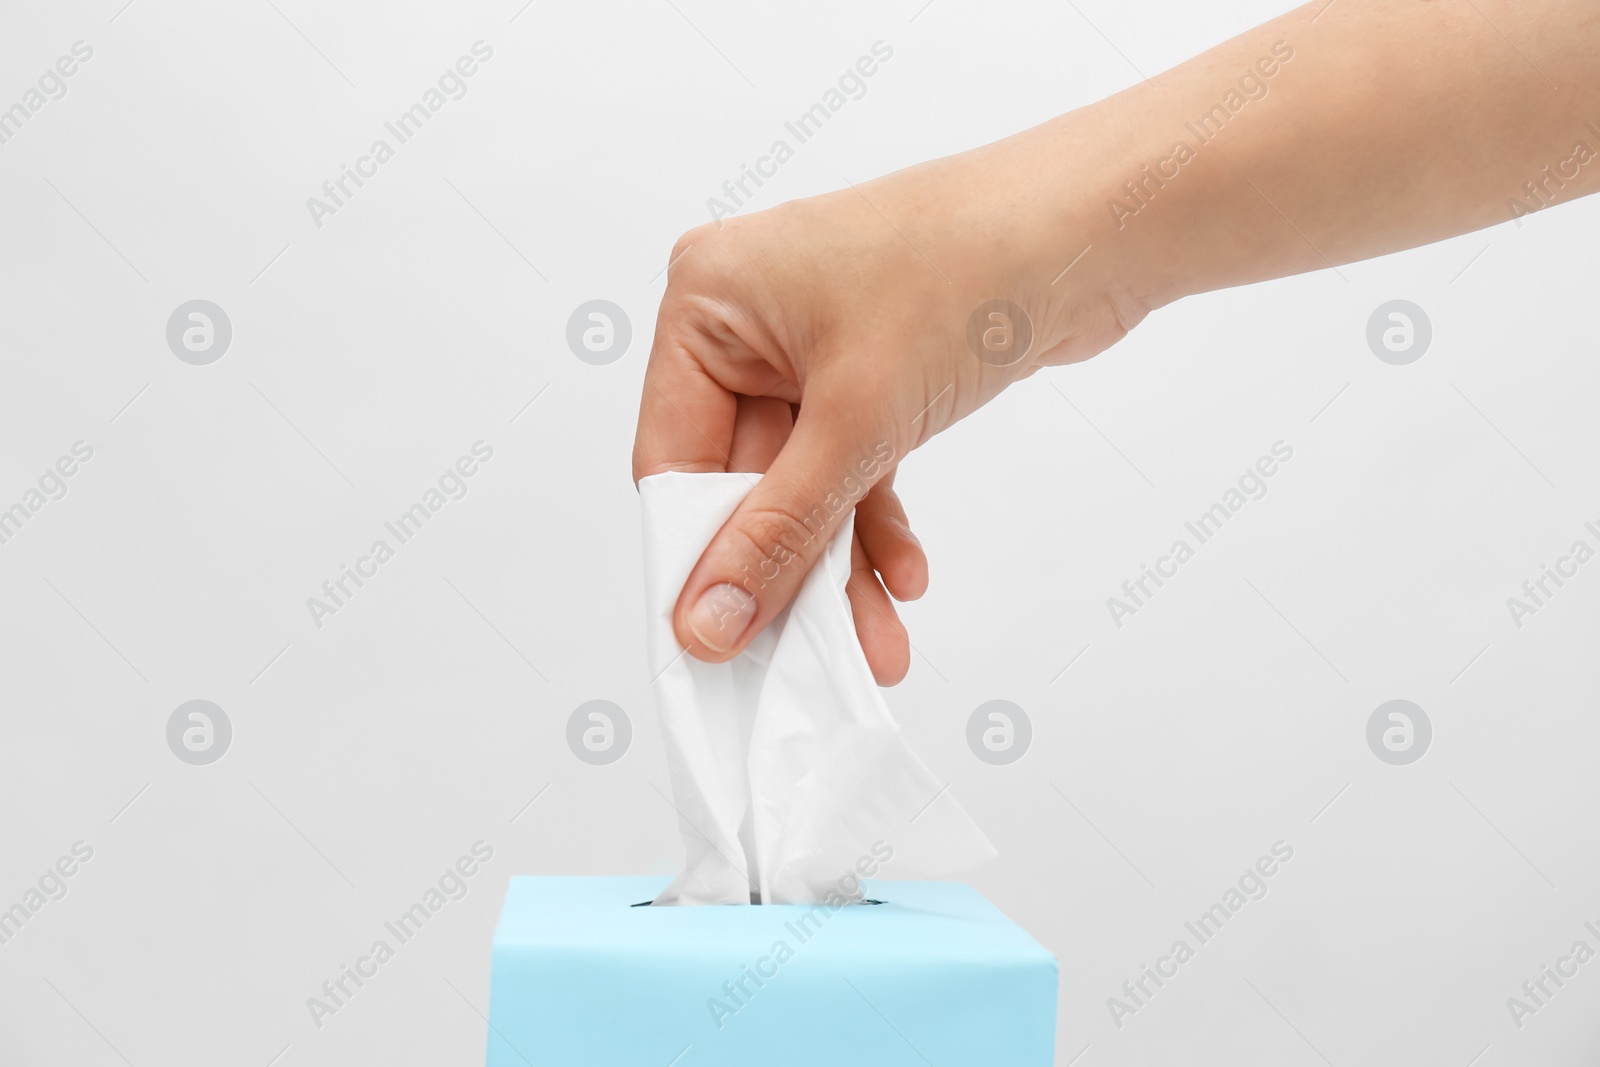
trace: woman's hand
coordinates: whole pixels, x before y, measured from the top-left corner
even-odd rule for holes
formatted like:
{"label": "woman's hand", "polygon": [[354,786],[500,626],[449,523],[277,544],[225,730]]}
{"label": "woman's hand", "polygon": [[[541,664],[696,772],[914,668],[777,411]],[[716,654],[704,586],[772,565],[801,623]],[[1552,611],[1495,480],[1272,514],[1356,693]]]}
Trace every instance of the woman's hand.
{"label": "woman's hand", "polygon": [[908,640],[891,601],[919,598],[927,586],[927,562],[892,485],[895,467],[908,452],[1041,365],[1087,358],[1120,338],[1144,310],[1136,301],[1077,283],[1092,272],[1062,272],[1065,263],[1043,258],[1033,270],[1027,221],[1005,176],[1012,151],[998,146],[830,194],[692,230],[675,246],[646,377],[633,464],[635,479],[665,471],[760,471],[764,476],[707,548],[681,595],[674,618],[678,637],[691,654],[713,663],[730,659],[791,600],[843,515],[855,506],[854,567],[848,590],[861,643],[880,684],[897,683],[910,665]]}

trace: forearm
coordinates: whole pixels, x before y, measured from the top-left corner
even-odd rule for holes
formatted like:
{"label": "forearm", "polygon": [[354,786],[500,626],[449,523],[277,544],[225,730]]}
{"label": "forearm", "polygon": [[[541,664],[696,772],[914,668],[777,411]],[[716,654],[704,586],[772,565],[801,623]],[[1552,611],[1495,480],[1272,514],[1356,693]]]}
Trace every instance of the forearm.
{"label": "forearm", "polygon": [[1144,307],[1157,307],[1181,296],[1364,259],[1480,228],[1600,189],[1600,9],[1590,0],[1337,0],[1327,9],[1318,0],[1103,102],[991,147],[990,168],[1008,173],[1007,156],[1035,161],[1029,172],[1066,195],[1052,203],[1044,193],[1017,195],[1038,216],[1026,223],[1045,240],[1031,249],[1034,274],[1058,271],[1086,246],[1080,279],[1112,279]]}

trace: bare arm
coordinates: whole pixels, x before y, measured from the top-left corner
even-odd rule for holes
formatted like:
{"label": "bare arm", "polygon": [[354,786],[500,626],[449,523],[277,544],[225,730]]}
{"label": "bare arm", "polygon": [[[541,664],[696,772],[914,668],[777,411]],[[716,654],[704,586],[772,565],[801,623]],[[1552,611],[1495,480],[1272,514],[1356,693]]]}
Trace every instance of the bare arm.
{"label": "bare arm", "polygon": [[[857,564],[850,591],[863,644],[881,682],[897,681],[907,667],[906,640],[889,599],[921,595],[927,563],[890,485],[893,468],[906,453],[1041,366],[1084,360],[1110,346],[1153,309],[1187,295],[1365,259],[1493,224],[1600,189],[1600,6],[1589,0],[1317,0],[1113,97],[1002,141],[842,191],[691,231],[678,243],[647,373],[634,459],[636,478],[667,469],[768,471],[701,558],[677,607],[677,634],[694,655],[713,661],[732,657],[789,601],[826,540],[820,503],[856,484]],[[1020,310],[1027,344],[989,352],[972,323],[996,300]]]}

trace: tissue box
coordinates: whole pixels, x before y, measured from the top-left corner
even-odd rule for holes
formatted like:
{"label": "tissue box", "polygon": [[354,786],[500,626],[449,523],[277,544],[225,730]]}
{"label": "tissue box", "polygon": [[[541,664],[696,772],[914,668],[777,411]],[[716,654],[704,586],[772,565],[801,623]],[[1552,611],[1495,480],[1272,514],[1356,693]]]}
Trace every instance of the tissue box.
{"label": "tissue box", "polygon": [[880,882],[867,889],[881,904],[639,907],[662,891],[669,880],[655,877],[515,877],[511,881],[494,940],[488,1038],[488,1067],[575,1065],[651,1067],[854,1064],[894,1067],[991,1065],[1045,1067],[1053,1063],[1057,981],[1056,959],[968,885],[937,882]]}

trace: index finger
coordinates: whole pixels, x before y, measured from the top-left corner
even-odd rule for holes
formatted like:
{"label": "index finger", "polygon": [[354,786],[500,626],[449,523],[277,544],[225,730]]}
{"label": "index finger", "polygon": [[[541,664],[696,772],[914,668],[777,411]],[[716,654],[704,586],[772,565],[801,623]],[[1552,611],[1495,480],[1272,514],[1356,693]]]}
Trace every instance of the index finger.
{"label": "index finger", "polygon": [[727,470],[737,412],[737,397],[711,377],[694,355],[674,335],[663,306],[646,370],[632,459],[634,481],[666,471],[719,472]]}

